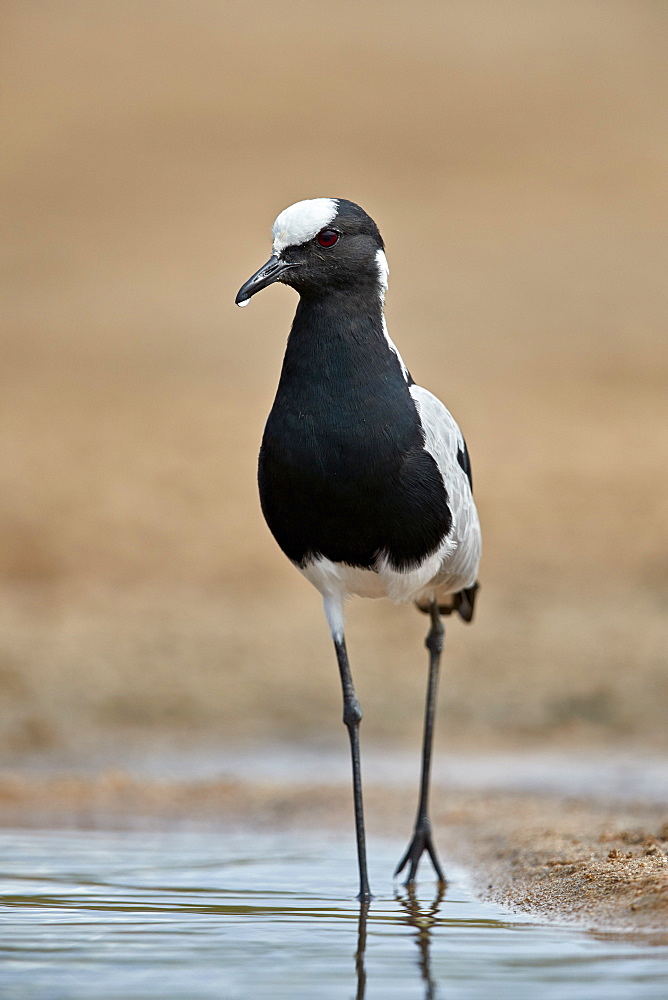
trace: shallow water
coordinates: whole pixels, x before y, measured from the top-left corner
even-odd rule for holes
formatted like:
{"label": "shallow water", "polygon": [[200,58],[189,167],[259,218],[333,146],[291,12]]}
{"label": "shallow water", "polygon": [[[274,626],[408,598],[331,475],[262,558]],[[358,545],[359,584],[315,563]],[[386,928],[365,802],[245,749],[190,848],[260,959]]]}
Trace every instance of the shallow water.
{"label": "shallow water", "polygon": [[599,939],[575,930],[534,923],[473,899],[463,874],[447,865],[452,880],[441,900],[427,879],[413,898],[391,882],[390,874],[404,844],[374,839],[371,848],[372,886],[377,894],[365,916],[355,898],[355,860],[350,843],[309,833],[301,835],[194,831],[0,831],[0,996],[14,1000],[110,1000],[134,998],[244,1000],[251,998],[406,1000],[413,998],[523,998],[595,1000],[666,998],[668,978],[668,949]]}

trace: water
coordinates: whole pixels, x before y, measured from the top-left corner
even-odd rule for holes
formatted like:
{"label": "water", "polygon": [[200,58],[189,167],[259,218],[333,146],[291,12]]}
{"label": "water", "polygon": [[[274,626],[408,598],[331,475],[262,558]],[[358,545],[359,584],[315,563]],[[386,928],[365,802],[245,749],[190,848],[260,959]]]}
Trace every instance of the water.
{"label": "water", "polygon": [[413,898],[388,877],[405,844],[372,839],[371,880],[377,894],[366,914],[355,899],[355,852],[348,840],[315,834],[226,833],[203,831],[0,831],[0,996],[5,1000],[205,1000],[282,1000],[373,1000],[531,998],[546,1000],[643,1000],[668,996],[668,948],[596,938],[576,930],[535,923],[473,899],[463,874],[447,865],[454,878],[440,899],[427,879]]}

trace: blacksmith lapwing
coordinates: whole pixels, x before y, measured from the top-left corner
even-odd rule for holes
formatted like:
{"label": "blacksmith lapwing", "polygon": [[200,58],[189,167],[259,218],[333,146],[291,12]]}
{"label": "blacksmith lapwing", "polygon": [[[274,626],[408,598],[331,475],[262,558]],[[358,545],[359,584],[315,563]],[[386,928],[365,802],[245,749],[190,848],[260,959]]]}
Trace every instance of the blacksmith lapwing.
{"label": "blacksmith lapwing", "polygon": [[414,883],[420,857],[427,850],[440,882],[445,882],[433,843],[428,808],[430,764],[439,663],[444,633],[440,615],[455,612],[466,622],[472,621],[481,546],[479,522],[472,494],[471,466],[464,438],[451,414],[433,394],[415,384],[388,333],[383,313],[388,274],[384,245],[376,224],[358,205],[344,199],[318,198],[297,202],[283,211],[274,222],[272,256],[240,289],[235,302],[244,307],[255,293],[276,281],[292,286],[300,297],[288,341],[276,397],[265,428],[259,459],[259,488],[263,514],[280,548],[322,595],[340,671],[344,705],[343,719],[350,736],[361,900],[369,899],[358,733],[362,712],[355,694],[344,638],[344,603],[349,596],[387,597],[396,602],[413,602],[432,619],[426,643],[430,656],[419,802],[413,837],[394,874],[408,866],[407,885]]}

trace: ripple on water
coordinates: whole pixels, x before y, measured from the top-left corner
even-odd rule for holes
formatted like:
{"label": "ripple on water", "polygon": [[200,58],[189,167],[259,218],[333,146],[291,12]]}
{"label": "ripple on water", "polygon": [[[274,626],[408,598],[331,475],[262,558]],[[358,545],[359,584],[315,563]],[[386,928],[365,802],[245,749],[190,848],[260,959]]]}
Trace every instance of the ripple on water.
{"label": "ripple on water", "polygon": [[3,931],[0,943],[0,994],[5,998],[52,1000],[130,1000],[134,998],[243,1000],[263,998],[338,1000],[410,1000],[414,998],[522,998],[600,1000],[666,998],[668,949],[597,940],[576,930],[534,923],[475,900],[458,870],[441,899],[427,880],[414,897],[393,887],[389,875],[404,845],[393,841],[371,842],[371,881],[378,894],[365,913],[356,901],[354,844],[308,832],[298,841],[290,834],[161,831],[150,832],[57,831],[0,831],[0,877]]}

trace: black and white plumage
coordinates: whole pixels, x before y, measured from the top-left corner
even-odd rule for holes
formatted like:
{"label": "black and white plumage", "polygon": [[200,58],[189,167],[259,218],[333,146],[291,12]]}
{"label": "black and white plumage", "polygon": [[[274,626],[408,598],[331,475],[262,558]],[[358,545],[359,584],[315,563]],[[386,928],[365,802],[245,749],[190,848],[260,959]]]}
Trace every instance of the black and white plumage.
{"label": "black and white plumage", "polygon": [[467,622],[472,618],[481,545],[479,522],[472,494],[471,466],[464,438],[451,414],[435,395],[415,384],[388,333],[383,313],[388,271],[383,242],[375,223],[358,205],[342,199],[319,198],[295,203],[280,214],[273,225],[273,251],[270,260],[240,288],[236,302],[245,306],[253,294],[276,280],[294,287],[301,296],[288,341],[276,398],[265,428],[259,460],[259,489],[264,516],[281,549],[320,592],[337,654],[344,692],[344,720],[351,736],[361,898],[368,898],[358,738],[361,710],[354,693],[344,640],[344,603],[352,595],[412,602],[430,613],[430,682],[427,703],[421,796],[413,839],[399,869],[410,862],[408,882],[414,881],[421,853],[428,850],[439,878],[443,878],[432,843],[427,804],[436,684],[443,632],[439,613],[458,612]]}

